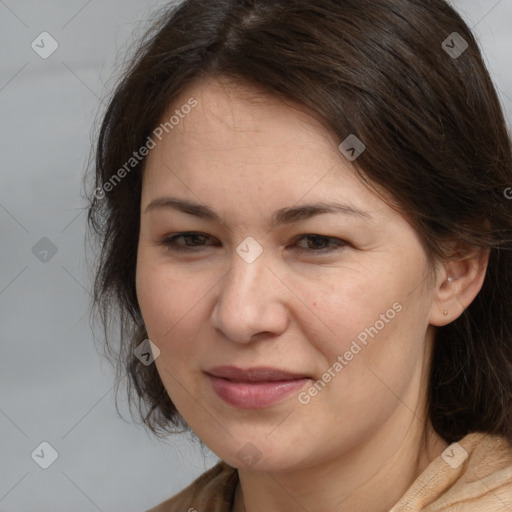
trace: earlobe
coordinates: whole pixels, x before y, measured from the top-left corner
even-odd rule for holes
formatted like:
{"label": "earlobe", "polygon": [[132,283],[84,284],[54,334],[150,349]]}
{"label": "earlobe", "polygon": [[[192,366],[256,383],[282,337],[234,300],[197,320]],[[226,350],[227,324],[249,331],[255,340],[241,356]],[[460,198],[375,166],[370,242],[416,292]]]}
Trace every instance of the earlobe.
{"label": "earlobe", "polygon": [[489,249],[473,248],[469,251],[465,251],[464,256],[446,261],[439,270],[439,279],[434,292],[435,296],[432,306],[429,324],[440,327],[446,325],[457,319],[471,303],[480,291],[485,278],[489,257]]}

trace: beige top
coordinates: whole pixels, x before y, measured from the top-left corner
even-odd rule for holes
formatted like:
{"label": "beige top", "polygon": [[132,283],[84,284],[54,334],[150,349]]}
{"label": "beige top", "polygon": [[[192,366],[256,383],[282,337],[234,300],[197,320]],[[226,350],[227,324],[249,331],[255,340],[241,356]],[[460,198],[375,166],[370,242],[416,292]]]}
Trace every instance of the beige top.
{"label": "beige top", "polygon": [[[512,446],[503,438],[487,434],[473,433],[447,447],[441,455],[433,461],[415,481],[398,502],[389,512],[512,512]],[[221,462],[202,475],[183,491],[146,512],[231,512],[235,492],[238,481],[237,470]]]}

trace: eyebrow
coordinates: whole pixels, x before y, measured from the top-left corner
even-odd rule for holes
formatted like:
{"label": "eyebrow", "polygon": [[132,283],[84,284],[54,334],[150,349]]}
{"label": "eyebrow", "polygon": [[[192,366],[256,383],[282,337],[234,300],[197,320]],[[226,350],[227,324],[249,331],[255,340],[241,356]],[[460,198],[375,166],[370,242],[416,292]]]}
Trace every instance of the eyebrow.
{"label": "eyebrow", "polygon": [[[315,202],[317,203],[281,208],[283,209],[276,210],[272,216],[272,225],[275,226],[286,224],[290,224],[308,219],[321,214],[344,214],[368,220],[373,220],[372,216],[366,212],[348,204],[332,202]],[[161,197],[150,202],[145,209],[143,213],[148,213],[155,210],[162,209],[172,209],[207,220],[220,223],[224,223],[218,214],[208,206],[193,202],[188,200],[170,197]]]}

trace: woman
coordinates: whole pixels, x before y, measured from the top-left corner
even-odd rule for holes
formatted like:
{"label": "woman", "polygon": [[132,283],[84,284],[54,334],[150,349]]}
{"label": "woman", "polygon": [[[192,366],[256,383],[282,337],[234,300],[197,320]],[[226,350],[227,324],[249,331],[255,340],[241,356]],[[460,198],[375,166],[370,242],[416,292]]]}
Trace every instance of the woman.
{"label": "woman", "polygon": [[98,141],[95,185],[88,217],[102,244],[94,296],[107,332],[107,348],[112,350],[112,319],[120,320],[119,376],[126,370],[146,424],[158,435],[189,429],[222,460],[183,492],[150,510],[154,511],[276,512],[281,511],[506,511],[512,509],[512,205],[505,192],[512,182],[512,148],[497,96],[470,29],[444,0],[277,0],[187,0],[165,12],[141,46],[111,100]]}

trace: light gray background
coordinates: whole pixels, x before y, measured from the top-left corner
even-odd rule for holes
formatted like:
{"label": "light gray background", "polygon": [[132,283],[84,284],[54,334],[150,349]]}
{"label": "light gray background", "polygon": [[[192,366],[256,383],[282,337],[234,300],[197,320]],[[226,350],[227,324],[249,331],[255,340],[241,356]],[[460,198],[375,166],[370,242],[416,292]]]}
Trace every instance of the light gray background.
{"label": "light gray background", "polygon": [[[0,152],[1,166],[0,199],[1,247],[0,258],[0,324],[2,340],[0,375],[0,512],[34,512],[143,511],[175,493],[216,461],[214,455],[204,453],[182,436],[174,436],[164,443],[152,439],[143,429],[121,420],[115,411],[112,372],[95,352],[87,315],[90,281],[84,254],[85,215],[82,194],[82,178],[90,150],[92,129],[103,99],[108,95],[128,44],[144,31],[151,13],[167,2],[142,0],[45,0],[0,0],[0,37],[2,52],[0,66]],[[459,0],[454,3],[476,33],[497,86],[509,121],[512,125],[512,0]],[[60,47],[47,59],[40,58],[31,48],[32,41],[45,30],[56,39]],[[58,451],[58,459],[46,470],[39,468],[30,455],[44,440]],[[45,264],[33,254],[32,247],[43,237],[48,237],[58,250]],[[126,408],[123,416],[130,418]]]}

